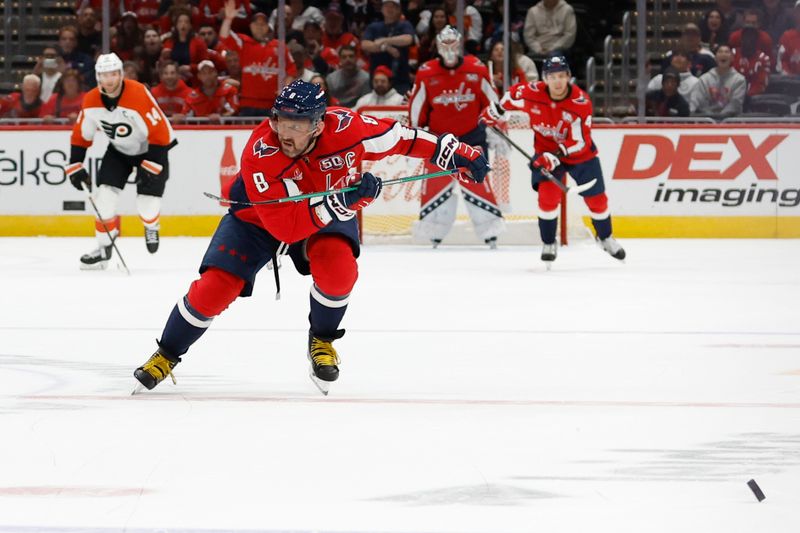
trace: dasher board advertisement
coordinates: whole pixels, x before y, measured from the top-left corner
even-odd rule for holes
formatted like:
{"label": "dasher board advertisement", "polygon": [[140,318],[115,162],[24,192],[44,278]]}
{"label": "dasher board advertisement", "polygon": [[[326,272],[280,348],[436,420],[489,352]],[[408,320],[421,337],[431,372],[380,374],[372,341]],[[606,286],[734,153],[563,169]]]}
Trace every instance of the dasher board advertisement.
{"label": "dasher board advertisement", "polygon": [[[593,132],[606,182],[617,237],[800,237],[800,128],[780,125],[714,126],[659,126],[596,125]],[[83,193],[72,188],[62,170],[69,157],[69,128],[60,127],[0,128],[0,235],[91,235],[90,210]],[[202,195],[205,191],[220,195],[223,183],[233,177],[252,127],[177,127],[178,145],[170,151],[170,177],[165,190],[162,212],[162,235],[210,235],[226,207]],[[99,131],[85,161],[91,176],[96,173],[107,144]],[[510,178],[527,184],[513,194],[536,195],[528,189],[530,171],[520,157],[514,160]],[[132,175],[120,202],[120,214],[135,217],[135,194]],[[580,205],[579,199],[572,199],[572,205]]]}

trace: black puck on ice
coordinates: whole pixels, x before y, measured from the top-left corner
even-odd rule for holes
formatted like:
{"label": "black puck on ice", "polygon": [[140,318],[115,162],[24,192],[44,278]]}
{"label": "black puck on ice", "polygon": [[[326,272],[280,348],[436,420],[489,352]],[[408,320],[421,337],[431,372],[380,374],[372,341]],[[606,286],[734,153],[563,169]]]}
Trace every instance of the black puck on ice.
{"label": "black puck on ice", "polygon": [[765,495],[754,479],[752,479],[747,482],[747,484],[752,491],[759,502],[763,501],[765,499]]}

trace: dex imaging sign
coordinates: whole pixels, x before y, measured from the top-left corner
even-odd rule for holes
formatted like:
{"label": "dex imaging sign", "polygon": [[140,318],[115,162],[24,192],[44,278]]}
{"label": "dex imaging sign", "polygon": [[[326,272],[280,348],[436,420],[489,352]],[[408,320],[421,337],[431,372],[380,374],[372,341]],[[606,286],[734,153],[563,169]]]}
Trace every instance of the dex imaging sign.
{"label": "dex imaging sign", "polygon": [[602,160],[609,147],[616,151],[604,158],[604,169],[610,174],[615,212],[628,215],[707,216],[775,216],[777,212],[794,215],[800,215],[800,181],[797,171],[800,166],[800,129],[751,129],[704,128],[664,129],[643,128],[612,131],[605,129],[598,141]]}

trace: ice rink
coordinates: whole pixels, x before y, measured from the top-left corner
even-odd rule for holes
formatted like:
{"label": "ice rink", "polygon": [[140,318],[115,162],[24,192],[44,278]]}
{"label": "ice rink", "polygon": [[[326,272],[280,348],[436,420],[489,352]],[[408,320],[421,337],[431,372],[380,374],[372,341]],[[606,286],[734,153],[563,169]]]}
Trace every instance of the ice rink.
{"label": "ice rink", "polygon": [[[306,343],[309,279],[298,276],[288,260],[282,270],[282,301],[275,302],[272,272],[262,271],[253,298],[239,300],[217,320],[176,369],[177,387],[167,380],[152,392],[132,397],[133,370],[151,356],[167,315],[193,279],[208,239],[166,238],[158,255],[148,256],[142,238],[121,238],[120,246],[132,271],[80,272],[77,258],[93,246],[92,238],[0,238],[0,532],[369,532],[441,533],[560,532],[800,532],[800,242],[789,240],[621,240],[630,258],[622,265],[587,241],[564,248],[550,273],[539,263],[539,247],[505,247],[493,252],[483,247],[364,247],[359,278],[345,322],[347,335],[335,344],[342,358],[341,377],[327,398],[318,393],[307,376]],[[767,497],[760,504],[745,483],[753,477]]]}

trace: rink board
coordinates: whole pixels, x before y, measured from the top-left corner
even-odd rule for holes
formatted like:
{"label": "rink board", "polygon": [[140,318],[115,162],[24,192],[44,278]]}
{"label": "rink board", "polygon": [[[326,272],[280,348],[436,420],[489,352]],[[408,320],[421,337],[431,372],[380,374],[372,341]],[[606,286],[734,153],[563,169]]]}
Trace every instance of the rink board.
{"label": "rink board", "polygon": [[[671,126],[597,125],[593,131],[608,189],[616,233],[619,237],[800,237],[800,177],[795,170],[800,164],[800,128],[782,125],[712,126]],[[71,187],[62,170],[69,156],[69,130],[62,127],[0,128],[0,235],[11,236],[35,235],[84,236],[92,234],[91,213],[82,193]],[[220,165],[226,137],[231,137],[238,160],[252,130],[238,127],[180,127],[176,129],[179,143],[170,153],[170,177],[164,197],[162,217],[163,235],[209,235],[226,208],[205,197],[202,192],[220,193]],[[535,195],[530,192],[524,158],[517,156],[511,158],[514,187],[510,215],[522,215],[535,208]],[[123,232],[131,236],[142,232],[137,220],[133,193],[122,194],[119,213],[123,214]],[[85,161],[92,176],[98,170],[107,140],[99,134]],[[530,146],[531,132],[515,132],[517,142]],[[383,215],[379,202],[369,208],[371,215]]]}

